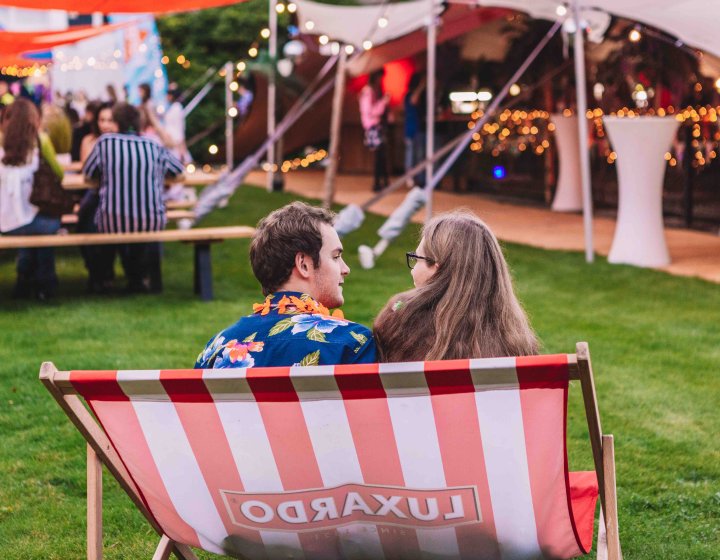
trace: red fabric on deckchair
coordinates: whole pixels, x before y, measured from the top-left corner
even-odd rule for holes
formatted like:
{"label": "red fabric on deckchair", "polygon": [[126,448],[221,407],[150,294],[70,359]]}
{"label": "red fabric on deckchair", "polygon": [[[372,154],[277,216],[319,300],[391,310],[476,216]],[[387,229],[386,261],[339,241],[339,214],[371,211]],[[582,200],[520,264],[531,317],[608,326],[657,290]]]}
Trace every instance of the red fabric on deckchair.
{"label": "red fabric on deckchair", "polygon": [[565,355],[555,356],[300,368],[255,368],[244,370],[187,370],[71,372],[69,381],[90,405],[141,492],[144,503],[170,539],[220,553],[241,554],[247,558],[420,558],[429,555],[451,558],[571,558],[590,550],[598,491],[595,473],[568,473],[565,444],[568,368]]}

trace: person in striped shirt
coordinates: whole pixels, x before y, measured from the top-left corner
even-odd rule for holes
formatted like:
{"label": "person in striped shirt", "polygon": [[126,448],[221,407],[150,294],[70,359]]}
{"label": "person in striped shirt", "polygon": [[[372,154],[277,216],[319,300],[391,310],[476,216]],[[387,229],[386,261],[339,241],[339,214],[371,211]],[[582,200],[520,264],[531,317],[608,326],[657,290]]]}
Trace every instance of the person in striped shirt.
{"label": "person in striped shirt", "polygon": [[[162,198],[166,177],[170,176],[180,181],[184,169],[182,164],[170,151],[153,140],[139,136],[140,124],[140,114],[136,108],[126,103],[120,103],[113,107],[113,118],[118,128],[118,133],[106,134],[99,138],[84,165],[83,173],[92,180],[99,180],[99,204],[95,219],[98,231],[104,233],[124,233],[163,230],[166,224],[165,206]],[[127,291],[134,292],[160,291],[159,274],[155,283],[150,286],[149,271],[151,266],[159,265],[159,243],[104,246],[97,249],[95,280],[101,283],[110,277],[116,253],[119,253],[128,283]]]}

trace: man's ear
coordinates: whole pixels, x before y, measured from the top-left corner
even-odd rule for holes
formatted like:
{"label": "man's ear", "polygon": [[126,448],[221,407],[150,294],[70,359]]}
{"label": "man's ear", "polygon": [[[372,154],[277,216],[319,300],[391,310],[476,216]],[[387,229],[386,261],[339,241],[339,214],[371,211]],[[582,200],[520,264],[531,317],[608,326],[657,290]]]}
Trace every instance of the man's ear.
{"label": "man's ear", "polygon": [[312,259],[307,255],[301,252],[298,252],[295,257],[295,266],[298,272],[303,279],[307,279],[311,276],[311,272],[314,267],[312,265]]}

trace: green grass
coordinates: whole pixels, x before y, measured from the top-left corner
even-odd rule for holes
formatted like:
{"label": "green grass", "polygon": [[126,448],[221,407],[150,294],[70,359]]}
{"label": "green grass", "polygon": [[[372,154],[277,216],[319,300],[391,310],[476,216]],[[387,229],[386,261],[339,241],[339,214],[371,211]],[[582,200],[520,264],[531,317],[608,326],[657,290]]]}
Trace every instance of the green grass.
{"label": "green grass", "polygon": [[[609,265],[602,259],[588,267],[581,255],[510,245],[505,246],[518,291],[547,352],[572,352],[576,341],[587,340],[591,347],[604,431],[615,434],[621,539],[627,559],[720,559],[720,415],[718,411],[720,348],[717,332],[720,286],[646,270]],[[51,360],[61,369],[190,367],[208,338],[243,314],[261,297],[247,261],[248,241],[223,242],[213,248],[215,301],[203,304],[192,295],[192,248],[181,244],[166,244],[164,263],[165,292],[159,296],[85,296],[85,273],[76,250],[58,251],[58,270],[61,281],[60,298],[49,305],[10,300],[15,268],[10,254],[0,254],[0,547],[4,559],[84,559],[85,491],[84,442],[37,379],[41,361]],[[374,271],[363,271],[357,263],[356,246],[374,238],[382,219],[371,215],[362,229],[344,240],[352,272],[346,284],[345,316],[368,325],[390,295],[410,287],[410,276],[404,262],[404,251],[416,247],[417,227],[410,228],[385,254]],[[150,558],[158,539],[110,477],[105,475],[105,553],[107,558]],[[292,199],[288,194],[268,194],[258,188],[240,190],[229,207],[213,214],[206,225],[254,224],[260,216]],[[571,467],[592,468],[578,386],[571,389],[568,438]]]}

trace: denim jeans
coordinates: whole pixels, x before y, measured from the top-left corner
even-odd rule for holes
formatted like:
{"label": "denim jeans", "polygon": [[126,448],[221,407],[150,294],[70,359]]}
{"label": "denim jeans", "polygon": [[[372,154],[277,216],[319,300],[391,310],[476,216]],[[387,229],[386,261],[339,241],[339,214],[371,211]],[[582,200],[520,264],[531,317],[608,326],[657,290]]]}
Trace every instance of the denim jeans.
{"label": "denim jeans", "polygon": [[[58,282],[55,267],[55,258],[54,247],[43,248],[19,249],[17,263],[17,281],[16,292],[29,295],[33,287],[46,293],[52,293],[56,290]],[[38,214],[30,223],[5,233],[3,235],[46,235],[55,234],[60,228],[60,219]]]}
{"label": "denim jeans", "polygon": [[[405,170],[406,172],[423,160],[425,155],[425,142],[426,144],[425,134],[420,132],[411,138],[405,137]],[[424,187],[425,183],[425,171],[424,169],[411,178],[416,186]]]}

